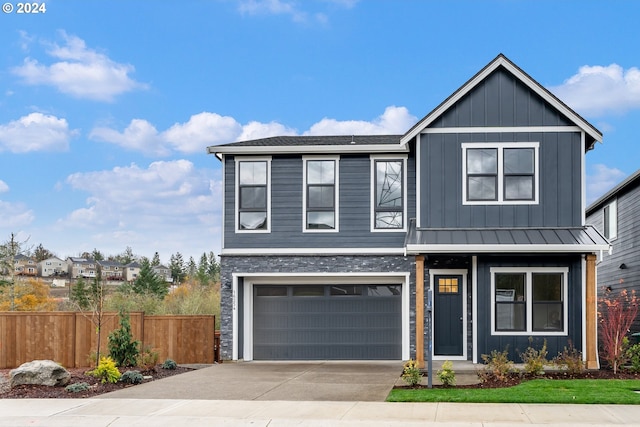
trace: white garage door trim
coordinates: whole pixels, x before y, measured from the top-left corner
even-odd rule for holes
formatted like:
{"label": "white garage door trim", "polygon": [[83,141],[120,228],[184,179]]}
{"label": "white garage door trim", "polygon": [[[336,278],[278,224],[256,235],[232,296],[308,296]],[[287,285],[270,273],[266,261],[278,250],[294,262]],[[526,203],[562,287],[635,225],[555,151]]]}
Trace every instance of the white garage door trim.
{"label": "white garage door trim", "polygon": [[410,272],[398,273],[330,273],[320,272],[318,273],[233,273],[233,302],[232,307],[233,335],[233,345],[232,356],[233,360],[238,360],[238,348],[239,340],[238,321],[239,309],[237,301],[239,278],[244,278],[243,293],[243,361],[253,361],[253,285],[268,284],[275,284],[292,285],[345,283],[354,284],[398,284],[402,286],[402,360],[408,360],[410,356],[409,309],[410,294],[409,289]]}

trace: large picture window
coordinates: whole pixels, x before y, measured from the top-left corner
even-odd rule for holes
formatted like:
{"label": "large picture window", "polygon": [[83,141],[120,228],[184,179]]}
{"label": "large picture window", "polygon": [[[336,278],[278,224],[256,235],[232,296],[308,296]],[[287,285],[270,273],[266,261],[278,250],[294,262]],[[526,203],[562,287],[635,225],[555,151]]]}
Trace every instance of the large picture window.
{"label": "large picture window", "polygon": [[405,225],[404,211],[405,203],[405,161],[402,159],[373,159],[373,228],[376,230],[392,230],[403,229]]}
{"label": "large picture window", "polygon": [[567,282],[568,268],[510,268],[496,267],[491,269],[492,283],[492,330],[494,334],[506,334],[510,335],[527,334],[541,335],[554,334],[566,334],[567,310]]}
{"label": "large picture window", "polygon": [[332,231],[337,230],[337,181],[338,183],[337,159],[305,159],[305,230],[318,231]]}
{"label": "large picture window", "polygon": [[538,158],[537,160],[538,143],[466,143],[462,145],[464,162],[463,169],[464,173],[463,188],[463,203],[468,204],[514,203],[521,204],[537,203],[538,196],[537,173]]}
{"label": "large picture window", "polygon": [[236,169],[238,174],[237,183],[237,229],[240,231],[268,231],[269,179],[269,164],[268,160],[238,160]]}

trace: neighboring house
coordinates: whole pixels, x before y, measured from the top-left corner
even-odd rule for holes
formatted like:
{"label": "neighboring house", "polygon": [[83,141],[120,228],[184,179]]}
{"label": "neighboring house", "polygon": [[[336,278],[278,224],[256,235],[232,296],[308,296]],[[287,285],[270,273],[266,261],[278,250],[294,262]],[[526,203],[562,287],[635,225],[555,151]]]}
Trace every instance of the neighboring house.
{"label": "neighboring house", "polygon": [[42,277],[49,277],[66,276],[68,273],[68,264],[63,260],[59,258],[55,257],[51,257],[46,259],[39,262],[37,266],[38,275]]}
{"label": "neighboring house", "polygon": [[[623,289],[634,290],[640,294],[640,227],[638,223],[640,216],[640,169],[590,205],[586,211],[586,217],[587,223],[594,224],[612,244],[612,253],[605,253],[599,263],[597,272],[599,289],[599,293],[603,294],[606,290],[619,291]],[[640,321],[636,320],[631,332],[640,332]]]}
{"label": "neighboring house", "polygon": [[96,262],[92,259],[83,258],[79,257],[68,257],[66,260],[68,271],[69,277],[73,279],[82,278],[95,278],[97,274],[97,266]]}
{"label": "neighboring house", "polygon": [[138,262],[134,261],[124,266],[124,280],[130,282],[135,281],[138,276],[140,273],[141,266]]}
{"label": "neighboring house", "polygon": [[[508,349],[512,361],[529,346],[529,336],[540,346],[546,339],[549,354],[556,354],[571,342],[583,355],[589,368],[597,368],[595,255],[609,250],[609,244],[595,228],[585,225],[585,155],[603,138],[600,132],[501,54],[403,135],[379,136],[281,136],[208,147],[222,162],[224,183],[221,264],[221,326],[223,358],[251,360],[358,359],[424,360],[431,347],[434,359],[482,361],[481,355]],[[433,346],[426,338],[432,324]],[[432,312],[427,304],[432,294]]]}
{"label": "neighboring house", "polygon": [[167,267],[163,265],[158,265],[156,266],[152,266],[152,270],[154,274],[155,273],[157,277],[164,281],[169,283],[173,282],[173,280],[171,274],[171,270]]}
{"label": "neighboring house", "polygon": [[116,261],[102,260],[96,262],[100,266],[101,270],[102,279],[110,281],[120,281],[124,279],[124,266],[120,263]]}
{"label": "neighboring house", "polygon": [[21,254],[17,254],[14,258],[14,270],[16,275],[23,276],[37,276],[37,265],[36,261],[32,258]]}

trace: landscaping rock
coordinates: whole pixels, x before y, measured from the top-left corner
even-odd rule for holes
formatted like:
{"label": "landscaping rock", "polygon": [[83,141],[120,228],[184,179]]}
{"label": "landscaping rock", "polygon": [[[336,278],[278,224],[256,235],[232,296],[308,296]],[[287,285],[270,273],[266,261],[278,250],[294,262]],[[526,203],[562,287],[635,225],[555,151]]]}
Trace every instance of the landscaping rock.
{"label": "landscaping rock", "polygon": [[12,388],[18,385],[28,384],[33,385],[60,386],[64,386],[68,384],[71,378],[71,374],[64,368],[56,362],[49,360],[36,360],[34,361],[25,363],[17,368],[10,371],[10,385]]}

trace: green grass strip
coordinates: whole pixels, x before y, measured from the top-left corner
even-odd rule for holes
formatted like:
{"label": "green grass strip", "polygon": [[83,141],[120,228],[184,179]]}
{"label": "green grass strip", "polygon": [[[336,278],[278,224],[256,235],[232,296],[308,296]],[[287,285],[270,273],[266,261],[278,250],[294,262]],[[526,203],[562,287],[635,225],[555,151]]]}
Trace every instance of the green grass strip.
{"label": "green grass strip", "polygon": [[514,387],[489,389],[457,388],[409,389],[393,389],[387,398],[388,402],[453,402],[476,403],[547,403],[570,404],[640,404],[640,394],[635,392],[640,390],[640,380],[589,380],[585,379],[571,380],[536,379],[524,382]]}

